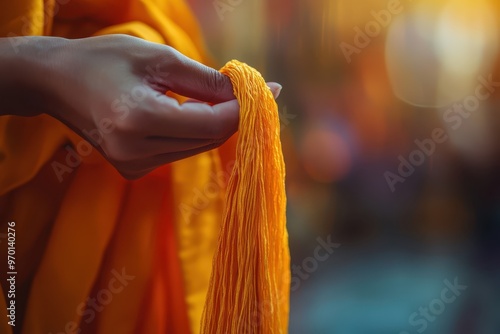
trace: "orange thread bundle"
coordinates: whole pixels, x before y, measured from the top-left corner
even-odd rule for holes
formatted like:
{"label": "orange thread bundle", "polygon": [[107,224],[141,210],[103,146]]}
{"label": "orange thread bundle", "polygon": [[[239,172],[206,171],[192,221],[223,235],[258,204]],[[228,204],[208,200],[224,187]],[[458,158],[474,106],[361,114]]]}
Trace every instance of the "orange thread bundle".
{"label": "orange thread bundle", "polygon": [[255,333],[287,333],[288,325],[290,279],[290,260],[285,216],[286,200],[284,183],[285,171],[280,139],[280,125],[277,105],[270,90],[259,72],[244,63],[234,60],[227,63],[220,71],[231,79],[236,97],[240,105],[239,136],[237,144],[235,165],[229,181],[226,196],[226,207],[217,249],[213,261],[211,278],[202,319],[201,330],[202,334]]}

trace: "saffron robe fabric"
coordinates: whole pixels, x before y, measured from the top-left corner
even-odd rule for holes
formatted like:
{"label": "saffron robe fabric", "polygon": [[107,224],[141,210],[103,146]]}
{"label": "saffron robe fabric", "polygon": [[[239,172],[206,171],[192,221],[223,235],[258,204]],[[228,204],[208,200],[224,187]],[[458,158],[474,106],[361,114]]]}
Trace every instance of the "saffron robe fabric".
{"label": "saffron robe fabric", "polygon": [[[46,115],[29,118],[6,116],[0,117],[0,253],[7,254],[7,222],[16,222],[16,327],[7,325],[6,270],[0,271],[3,290],[0,297],[0,333],[80,333],[198,333],[221,219],[223,192],[233,162],[234,143],[160,168],[137,181],[127,181],[95,150],[82,157],[82,162],[74,168],[68,165],[68,144],[75,149],[83,140],[58,121]],[[17,0],[3,2],[0,14],[0,36],[48,35],[77,38],[107,34],[122,33],[170,45],[189,57],[207,63],[199,29],[184,0]],[[62,175],[62,183],[54,170],[54,161],[71,169]],[[1,258],[0,267],[6,267],[6,259]]]}

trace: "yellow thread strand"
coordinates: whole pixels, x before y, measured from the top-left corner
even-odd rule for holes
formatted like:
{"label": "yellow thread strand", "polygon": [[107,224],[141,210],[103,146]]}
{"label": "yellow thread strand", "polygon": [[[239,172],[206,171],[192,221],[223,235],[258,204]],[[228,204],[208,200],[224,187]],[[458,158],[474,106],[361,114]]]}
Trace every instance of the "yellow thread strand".
{"label": "yellow thread strand", "polygon": [[229,77],[234,87],[234,93],[240,105],[239,135],[237,144],[235,165],[229,181],[226,197],[226,207],[217,248],[213,261],[211,278],[202,319],[201,334],[242,334],[247,333],[270,334],[287,333],[288,327],[290,276],[290,262],[285,212],[286,200],[284,183],[285,171],[280,139],[280,126],[278,108],[270,90],[259,72],[244,63],[235,60],[228,62],[220,71]]}

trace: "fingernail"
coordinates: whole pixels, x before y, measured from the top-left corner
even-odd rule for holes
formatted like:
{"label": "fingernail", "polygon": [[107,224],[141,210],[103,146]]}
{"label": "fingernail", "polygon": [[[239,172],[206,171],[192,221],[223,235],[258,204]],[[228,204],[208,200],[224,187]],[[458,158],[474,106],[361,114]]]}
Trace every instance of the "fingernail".
{"label": "fingernail", "polygon": [[279,96],[283,87],[279,84],[274,84],[278,87],[275,87],[272,91],[274,97],[276,100]]}

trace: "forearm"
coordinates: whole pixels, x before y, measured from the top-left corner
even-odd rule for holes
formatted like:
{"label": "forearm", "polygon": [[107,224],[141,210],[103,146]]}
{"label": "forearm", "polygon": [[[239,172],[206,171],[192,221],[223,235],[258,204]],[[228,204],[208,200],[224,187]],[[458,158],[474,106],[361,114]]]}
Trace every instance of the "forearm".
{"label": "forearm", "polygon": [[57,61],[54,57],[59,47],[65,40],[60,38],[33,36],[29,37],[22,37],[0,38],[0,115],[34,116],[43,113],[49,113],[54,106],[56,93],[52,84],[54,71]]}

